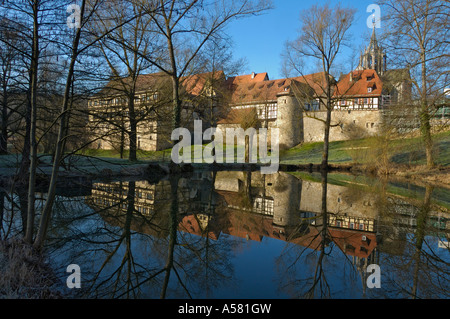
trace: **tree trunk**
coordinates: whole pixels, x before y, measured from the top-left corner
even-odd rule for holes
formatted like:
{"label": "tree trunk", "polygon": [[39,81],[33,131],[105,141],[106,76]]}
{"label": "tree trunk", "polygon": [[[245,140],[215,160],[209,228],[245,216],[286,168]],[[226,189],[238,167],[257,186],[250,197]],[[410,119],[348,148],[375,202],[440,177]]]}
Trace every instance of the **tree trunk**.
{"label": "tree trunk", "polygon": [[173,46],[173,42],[171,34],[172,31],[169,24],[169,20],[167,20],[166,23],[168,49],[171,66],[171,72],[173,95],[173,110],[172,129],[180,128],[181,118],[181,103],[179,93],[179,82],[177,66],[174,48]]}
{"label": "tree trunk", "polygon": [[[67,77],[63,103],[61,110],[60,122],[58,136],[58,141],[56,146],[55,155],[47,198],[42,212],[39,229],[38,233],[34,242],[34,246],[39,249],[41,249],[45,240],[49,224],[56,193],[56,182],[58,177],[59,169],[64,151],[68,128],[68,121],[70,109],[70,94],[73,83],[74,68],[78,54],[78,47],[81,34],[81,28],[78,28],[73,44],[72,51],[72,55]],[[82,19],[85,6],[85,0],[83,0],[81,7],[80,16]]]}
{"label": "tree trunk", "polygon": [[30,96],[31,110],[30,133],[30,165],[28,185],[27,221],[27,224],[25,237],[24,241],[30,244],[32,243],[34,227],[35,207],[35,185],[36,179],[37,157],[36,127],[37,111],[37,92],[38,70],[39,48],[38,19],[38,0],[33,1],[33,43],[30,73]]}
{"label": "tree trunk", "polygon": [[173,119],[172,121],[173,129],[179,128],[181,123],[181,103],[179,95],[179,80],[177,76],[173,74],[172,78],[173,86]]}
{"label": "tree trunk", "polygon": [[0,151],[0,155],[4,155],[8,153],[7,145],[8,133],[7,128],[8,130],[8,111],[7,107],[8,103],[8,95],[7,88],[5,85],[3,88],[3,96],[2,107],[1,120]]}
{"label": "tree trunk", "polygon": [[421,133],[425,146],[427,165],[428,168],[433,168],[435,165],[433,154],[433,143],[431,133],[430,114],[428,105],[427,100],[427,80],[426,57],[424,52],[421,56],[422,68],[422,85],[421,106],[420,117]]}
{"label": "tree trunk", "polygon": [[322,158],[321,168],[322,170],[326,170],[328,169],[329,149],[329,139],[331,123],[332,107],[330,101],[330,99],[327,99],[327,104],[326,109],[327,107],[326,114],[326,118],[324,132],[324,145],[323,149]]}
{"label": "tree trunk", "polygon": [[130,128],[129,133],[129,160],[132,161],[137,161],[137,124],[135,110],[134,99],[135,93],[133,90],[131,95],[130,95],[128,107],[129,115]]}

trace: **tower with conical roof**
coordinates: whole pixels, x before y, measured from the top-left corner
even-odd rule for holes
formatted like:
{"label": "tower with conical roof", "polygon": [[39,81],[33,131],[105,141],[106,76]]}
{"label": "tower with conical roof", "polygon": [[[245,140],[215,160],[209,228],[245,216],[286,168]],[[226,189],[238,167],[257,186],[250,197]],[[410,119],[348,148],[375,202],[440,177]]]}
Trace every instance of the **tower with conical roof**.
{"label": "tower with conical roof", "polygon": [[384,48],[378,44],[377,38],[376,37],[375,26],[374,24],[372,35],[369,46],[365,48],[364,52],[360,55],[360,61],[357,70],[371,69],[375,70],[380,76],[384,74],[387,68],[386,61],[386,56]]}

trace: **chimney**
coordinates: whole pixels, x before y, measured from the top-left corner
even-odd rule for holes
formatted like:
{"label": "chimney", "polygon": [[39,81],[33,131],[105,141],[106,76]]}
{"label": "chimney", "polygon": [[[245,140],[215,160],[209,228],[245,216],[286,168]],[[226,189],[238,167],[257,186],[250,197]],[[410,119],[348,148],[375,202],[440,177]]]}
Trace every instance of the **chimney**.
{"label": "chimney", "polygon": [[252,72],[251,78],[254,79],[256,75],[256,73],[254,72]]}
{"label": "chimney", "polygon": [[350,82],[353,82],[353,72],[350,72]]}

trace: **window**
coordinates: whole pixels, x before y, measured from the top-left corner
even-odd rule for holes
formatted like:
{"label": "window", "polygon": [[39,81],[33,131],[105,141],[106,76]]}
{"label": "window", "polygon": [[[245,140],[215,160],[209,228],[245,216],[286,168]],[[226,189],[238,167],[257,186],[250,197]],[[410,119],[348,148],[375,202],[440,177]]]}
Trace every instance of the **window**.
{"label": "window", "polygon": [[372,91],[372,87],[369,87],[368,89],[368,93],[371,93]]}
{"label": "window", "polygon": [[319,101],[316,100],[312,102],[312,110],[317,111],[319,110]]}
{"label": "window", "polygon": [[276,119],[277,117],[277,107],[278,106],[272,105],[268,107],[268,118],[271,119]]}

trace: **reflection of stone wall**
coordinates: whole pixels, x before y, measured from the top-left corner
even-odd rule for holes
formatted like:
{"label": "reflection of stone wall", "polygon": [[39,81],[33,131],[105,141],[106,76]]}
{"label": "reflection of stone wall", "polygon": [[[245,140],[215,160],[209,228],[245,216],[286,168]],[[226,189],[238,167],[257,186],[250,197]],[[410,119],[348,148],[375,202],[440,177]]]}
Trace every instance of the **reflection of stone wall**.
{"label": "reflection of stone wall", "polygon": [[[378,215],[378,208],[376,204],[377,198],[375,194],[366,192],[360,190],[342,186],[328,184],[327,189],[327,211],[331,213],[328,220],[330,226],[368,231],[374,231],[374,221]],[[322,202],[322,185],[319,183],[303,181],[300,208],[303,211],[315,213],[320,213]]]}
{"label": "reflection of stone wall", "polygon": [[[251,191],[253,212],[273,216],[273,222],[278,225],[282,226],[297,223],[296,214],[299,210],[299,206],[301,185],[301,181],[289,174],[281,172],[269,175],[263,175],[258,172],[251,172]],[[244,194],[246,185],[246,177],[244,172],[218,172],[216,177],[215,188],[218,191],[232,192],[238,194]]]}
{"label": "reflection of stone wall", "polygon": [[[327,208],[329,212],[339,214],[351,214],[355,216],[376,218],[378,210],[376,206],[376,198],[375,194],[361,191],[357,189],[353,189],[348,187],[328,184],[327,189]],[[322,185],[319,183],[304,181],[302,189],[302,201],[300,204],[300,209],[306,211],[320,213],[322,194]]]}

